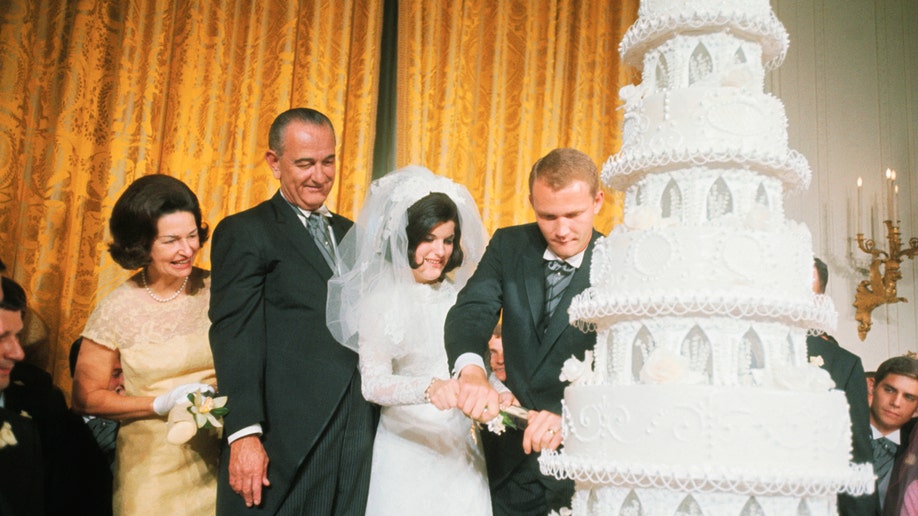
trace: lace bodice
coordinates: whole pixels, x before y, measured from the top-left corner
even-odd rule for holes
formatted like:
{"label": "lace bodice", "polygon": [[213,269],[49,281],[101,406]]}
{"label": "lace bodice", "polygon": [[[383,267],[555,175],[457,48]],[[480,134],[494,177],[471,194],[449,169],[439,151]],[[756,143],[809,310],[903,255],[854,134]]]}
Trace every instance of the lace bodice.
{"label": "lace bodice", "polygon": [[380,288],[366,300],[361,312],[362,319],[359,334],[360,368],[365,399],[383,406],[403,405],[424,403],[424,393],[433,378],[448,379],[449,371],[443,337],[443,326],[447,312],[456,300],[457,289],[450,281],[444,281],[434,285],[412,283],[390,288]]}
{"label": "lace bodice", "polygon": [[181,296],[169,303],[158,303],[151,299],[142,287],[130,280],[121,284],[99,302],[91,314],[82,335],[103,346],[119,351],[124,372],[126,393],[133,396],[155,396],[183,383],[198,382],[215,383],[214,368],[208,340],[209,320],[207,314],[210,296],[210,279],[205,278],[203,287],[194,295]]}

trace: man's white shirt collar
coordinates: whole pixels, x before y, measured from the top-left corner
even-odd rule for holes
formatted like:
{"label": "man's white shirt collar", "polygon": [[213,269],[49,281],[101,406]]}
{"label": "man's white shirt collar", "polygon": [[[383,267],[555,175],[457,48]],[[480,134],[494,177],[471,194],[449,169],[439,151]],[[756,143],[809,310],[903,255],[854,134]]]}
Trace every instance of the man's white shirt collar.
{"label": "man's white shirt collar", "polygon": [[324,203],[319,209],[313,211],[302,209],[287,199],[283,191],[279,189],[279,192],[284,200],[292,207],[303,222],[307,219],[314,213],[318,214],[325,217],[332,218],[332,213]]}
{"label": "man's white shirt collar", "polygon": [[559,257],[548,248],[547,247],[543,255],[543,259],[548,261],[557,260],[563,261],[567,263],[575,268],[579,269],[582,263],[583,259],[585,255],[586,249],[577,254],[565,259]]}
{"label": "man's white shirt collar", "polygon": [[890,433],[884,436],[883,434],[872,425],[871,424],[872,437],[874,440],[879,438],[884,437],[898,445],[901,444],[900,429],[897,429]]}

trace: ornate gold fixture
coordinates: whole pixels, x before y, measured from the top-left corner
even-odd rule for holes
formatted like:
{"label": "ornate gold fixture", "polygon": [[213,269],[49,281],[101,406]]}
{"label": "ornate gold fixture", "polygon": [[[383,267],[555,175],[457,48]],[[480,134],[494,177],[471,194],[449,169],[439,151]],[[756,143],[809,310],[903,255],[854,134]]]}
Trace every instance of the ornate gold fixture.
{"label": "ornate gold fixture", "polygon": [[877,249],[874,239],[866,239],[860,228],[861,193],[862,179],[858,177],[858,192],[857,203],[858,225],[857,241],[859,249],[873,257],[869,267],[869,278],[860,282],[857,288],[853,305],[856,309],[856,319],[859,323],[858,328],[859,339],[863,341],[872,324],[871,313],[877,306],[888,303],[907,302],[906,298],[897,296],[897,283],[902,277],[899,265],[904,258],[913,258],[918,252],[918,238],[911,238],[907,249],[901,249],[900,229],[896,224],[895,198],[898,189],[895,183],[895,172],[887,169],[888,205],[888,214],[891,219],[883,221],[887,229],[888,252]]}

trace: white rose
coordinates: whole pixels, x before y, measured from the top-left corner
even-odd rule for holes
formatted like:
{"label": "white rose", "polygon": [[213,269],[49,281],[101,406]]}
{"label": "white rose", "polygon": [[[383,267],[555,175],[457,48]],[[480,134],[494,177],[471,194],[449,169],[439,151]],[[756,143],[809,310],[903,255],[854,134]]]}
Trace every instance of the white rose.
{"label": "white rose", "polygon": [[5,421],[0,429],[0,448],[8,446],[13,446],[19,443],[18,442],[12,430],[11,424]]}
{"label": "white rose", "polygon": [[644,384],[688,383],[690,376],[689,360],[682,356],[661,348],[658,348],[651,353],[644,365],[640,373],[640,379]]}
{"label": "white rose", "polygon": [[771,212],[767,207],[757,203],[748,213],[745,220],[745,224],[749,229],[762,231],[767,230],[770,226]]}
{"label": "white rose", "polygon": [[640,206],[628,211],[625,215],[624,220],[624,225],[633,230],[646,230],[655,226],[657,222],[657,216],[647,207]]}
{"label": "white rose", "polygon": [[641,101],[644,97],[647,89],[643,84],[639,85],[632,84],[628,84],[619,89],[619,96],[623,101],[626,107],[630,106],[634,103]]}
{"label": "white rose", "polygon": [[582,383],[589,379],[592,375],[592,366],[593,358],[592,351],[586,351],[583,362],[573,356],[564,362],[559,379],[562,381],[574,383]]}
{"label": "white rose", "polygon": [[770,383],[767,379],[766,384],[776,389],[792,391],[813,392],[824,392],[836,387],[830,375],[826,370],[812,364],[808,364],[798,367],[788,367],[772,370],[770,376]]}

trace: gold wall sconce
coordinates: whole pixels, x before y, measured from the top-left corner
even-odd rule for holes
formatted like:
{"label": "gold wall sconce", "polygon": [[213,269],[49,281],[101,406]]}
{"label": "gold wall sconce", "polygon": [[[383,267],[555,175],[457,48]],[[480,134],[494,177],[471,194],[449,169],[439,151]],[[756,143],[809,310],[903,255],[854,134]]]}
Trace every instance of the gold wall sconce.
{"label": "gold wall sconce", "polygon": [[895,184],[895,172],[888,169],[886,173],[888,193],[888,212],[889,220],[884,221],[887,230],[888,252],[878,249],[873,239],[866,239],[860,228],[861,195],[862,179],[858,177],[857,205],[858,225],[857,242],[859,249],[873,256],[869,268],[869,277],[858,284],[853,305],[856,309],[855,319],[859,322],[858,333],[860,340],[864,340],[872,325],[871,312],[878,306],[889,303],[907,302],[906,298],[897,296],[897,283],[902,277],[899,265],[904,258],[913,258],[918,252],[918,238],[910,238],[908,248],[903,249],[897,223],[895,202],[898,188]]}

